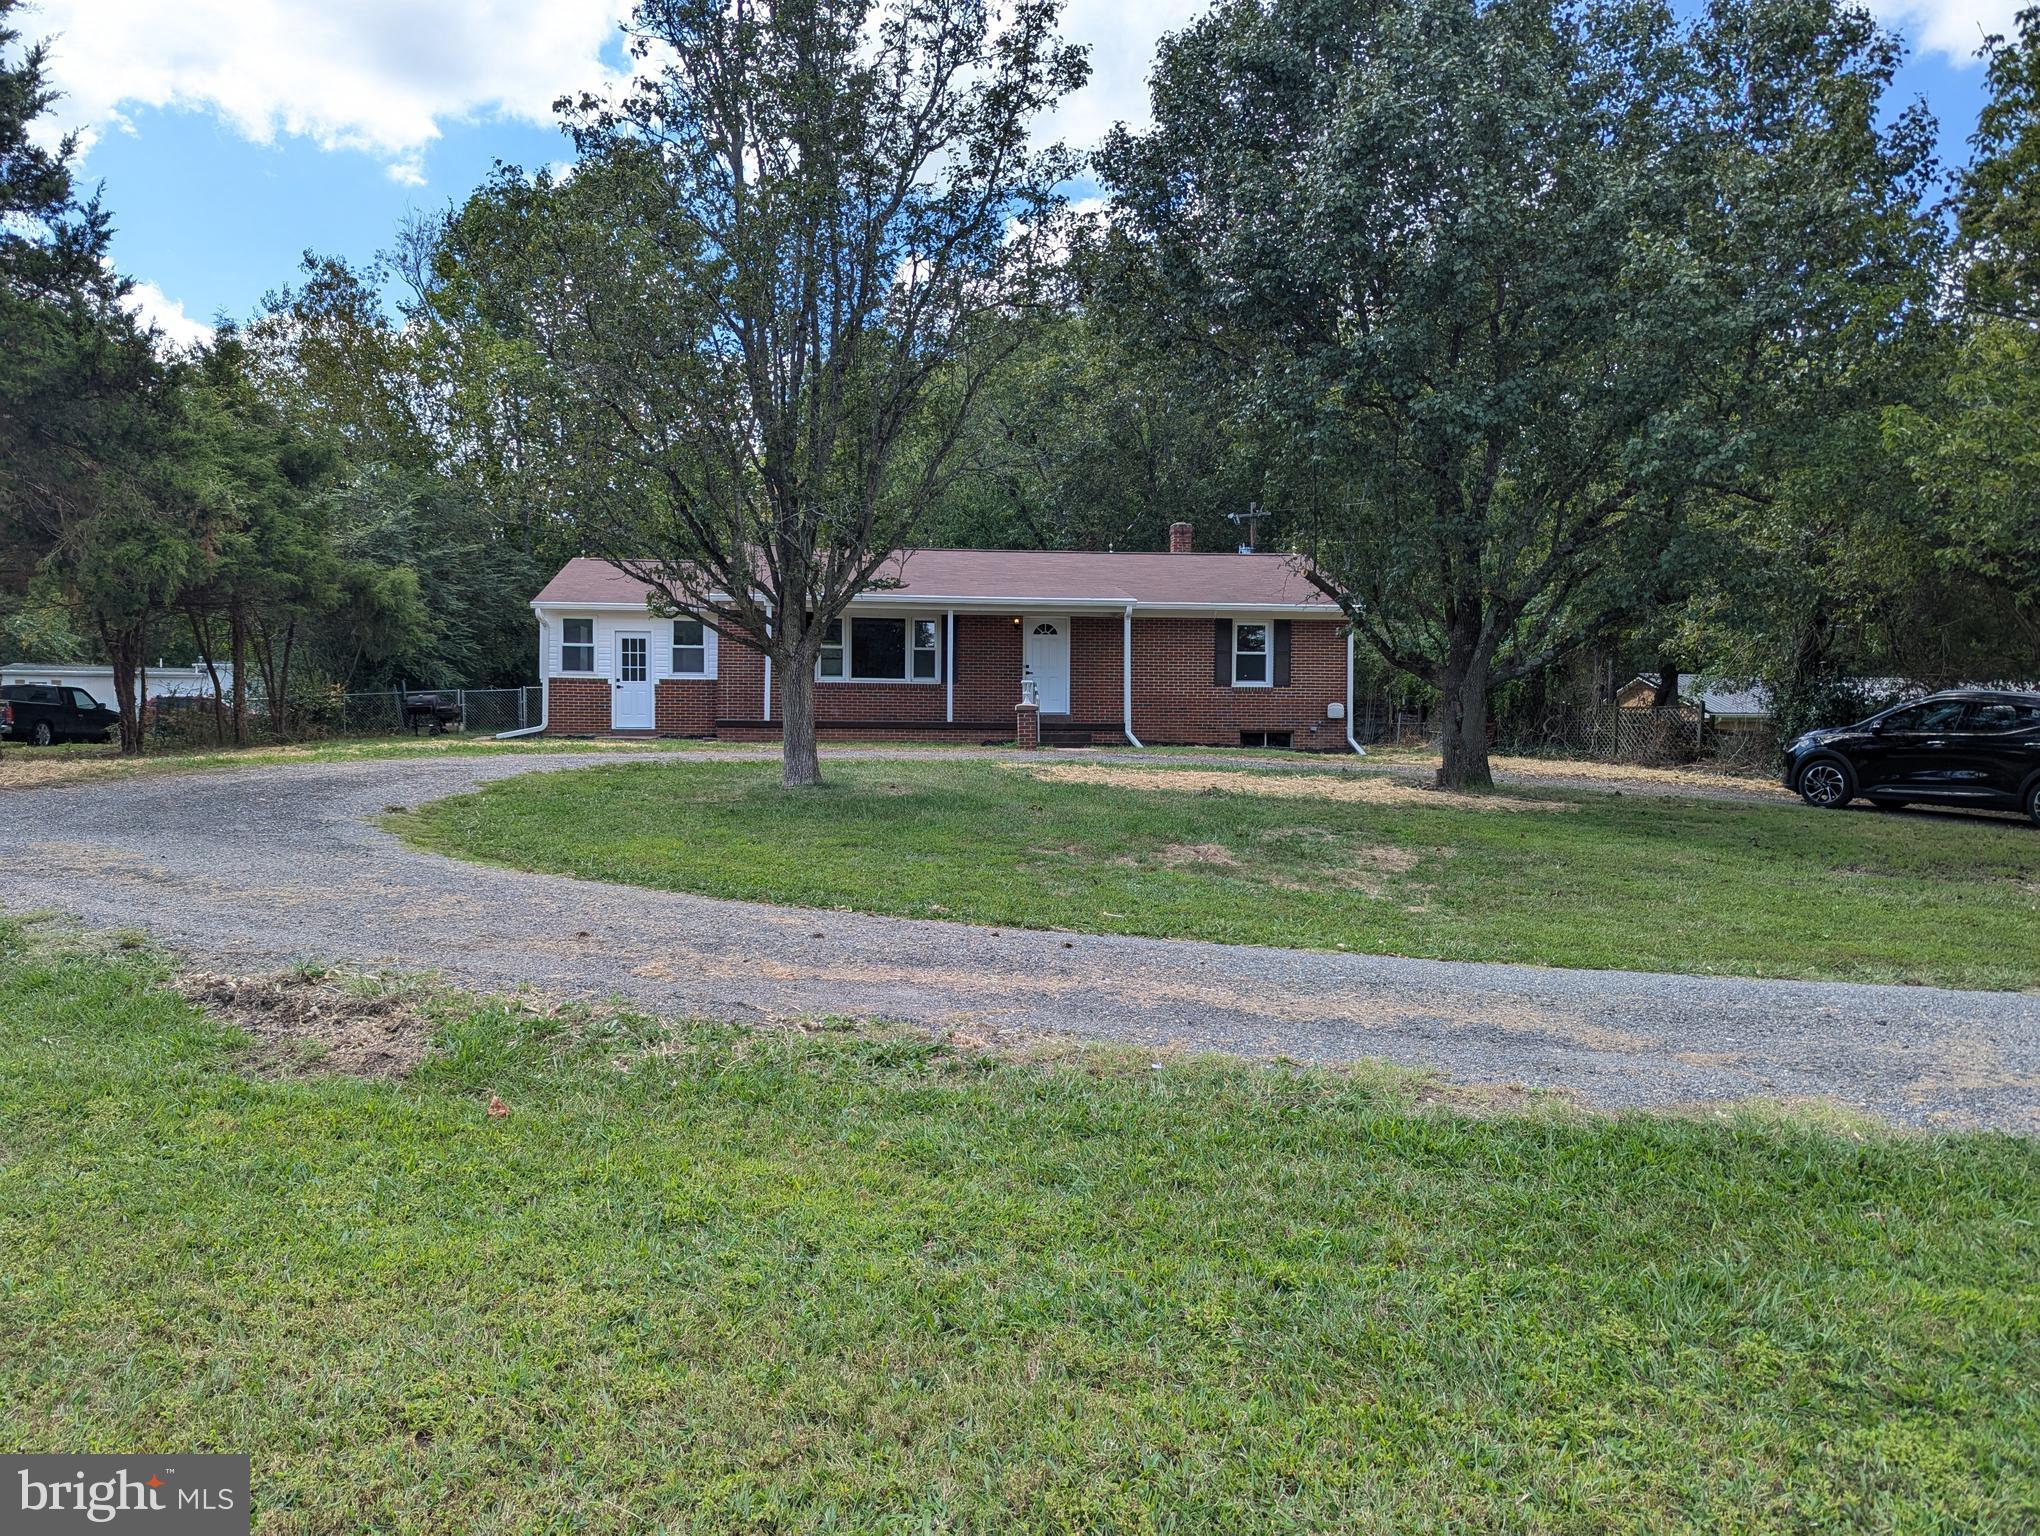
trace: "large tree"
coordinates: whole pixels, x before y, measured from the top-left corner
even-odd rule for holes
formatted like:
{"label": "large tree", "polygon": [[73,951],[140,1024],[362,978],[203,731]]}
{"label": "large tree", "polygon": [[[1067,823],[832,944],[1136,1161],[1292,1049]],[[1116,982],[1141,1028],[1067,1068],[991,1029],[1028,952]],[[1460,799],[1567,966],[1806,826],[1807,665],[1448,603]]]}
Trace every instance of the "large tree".
{"label": "large tree", "polygon": [[1065,152],[1030,147],[1035,117],[1085,76],[1081,54],[1056,40],[1054,0],[642,0],[630,25],[642,77],[618,100],[583,99],[568,108],[580,158],[568,180],[504,174],[451,224],[440,270],[444,311],[466,326],[488,325],[544,368],[519,375],[558,424],[549,451],[585,547],[647,583],[661,612],[700,619],[771,657],[784,725],[784,782],[819,781],[812,687],[824,631],[901,545],[962,462],[955,450],[994,368],[1058,273],[1059,186],[1074,168]]}
{"label": "large tree", "polygon": [[190,561],[189,525],[163,462],[176,443],[173,373],[157,355],[153,338],[121,306],[129,287],[107,264],[108,218],[74,183],[75,137],[48,145],[38,130],[55,97],[46,79],[46,45],[24,46],[14,20],[19,0],[0,0],[0,592],[23,592],[34,582],[72,609],[74,631],[99,644],[114,664],[123,751],[141,750],[143,714],[134,681],[149,632]]}
{"label": "large tree", "polygon": [[74,182],[75,137],[66,137],[52,147],[37,130],[56,98],[47,80],[47,45],[25,45],[14,22],[21,0],[0,0],[0,591],[22,591],[50,545],[49,527],[94,494],[93,468],[109,431],[103,403],[123,400],[150,371],[148,354],[118,308],[127,286],[105,265],[109,222],[95,201],[83,198]]}
{"label": "large tree", "polygon": [[[341,603],[323,615],[313,639],[313,663],[327,676],[355,688],[412,682],[494,688],[532,677],[531,597],[542,583],[541,567],[575,552],[555,487],[496,425],[526,417],[498,371],[461,352],[467,346],[486,360],[490,342],[443,326],[429,302],[430,277],[420,268],[436,253],[437,231],[406,227],[398,253],[358,268],[331,257],[307,256],[297,284],[272,294],[246,332],[248,361],[262,396],[275,402],[286,423],[342,460],[341,481],[324,496],[334,546],[343,563]],[[392,315],[382,295],[407,284],[412,296]]]}
{"label": "large tree", "polygon": [[1945,516],[1949,560],[2004,593],[2013,604],[2025,656],[2012,667],[2029,671],[2040,627],[2040,7],[2020,12],[2016,37],[1985,42],[1988,96],[1971,142],[1974,157],[1959,182],[1955,305],[1946,328],[1946,365],[1939,397],[1892,411],[1889,436]]}
{"label": "large tree", "polygon": [[1915,114],[1878,126],[1896,47],[1862,15],[1822,0],[1721,0],[1688,24],[1651,0],[1230,0],[1165,46],[1153,78],[1154,130],[1115,135],[1101,161],[1116,195],[1120,305],[1139,323],[1234,363],[1242,415],[1276,426],[1290,449],[1281,485],[1309,572],[1385,660],[1437,688],[1444,719],[1441,784],[1486,785],[1488,695],[1597,637],[1658,591],[1661,559],[1696,497],[1749,492],[1749,450],[1769,410],[1833,336],[1886,319],[1896,273],[1913,256],[1928,132]]}

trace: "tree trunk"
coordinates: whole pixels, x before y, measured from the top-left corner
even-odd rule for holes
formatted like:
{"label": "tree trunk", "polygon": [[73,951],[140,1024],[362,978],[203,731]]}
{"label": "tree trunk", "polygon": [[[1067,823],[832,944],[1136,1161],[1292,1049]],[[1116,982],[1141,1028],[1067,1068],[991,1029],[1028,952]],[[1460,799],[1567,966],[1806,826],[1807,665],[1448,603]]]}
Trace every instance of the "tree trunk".
{"label": "tree trunk", "polygon": [[280,666],[275,669],[274,695],[271,701],[272,729],[279,743],[289,739],[289,679],[296,621],[293,619],[286,627]]}
{"label": "tree trunk", "polygon": [[187,615],[201,661],[205,667],[211,682],[213,722],[216,746],[225,743],[224,699],[222,686],[213,656],[208,624],[202,628],[196,610],[188,610]]}
{"label": "tree trunk", "polygon": [[821,783],[814,703],[814,659],[791,655],[773,657],[783,724],[782,782],[788,788],[812,787]]}
{"label": "tree trunk", "polygon": [[230,636],[232,683],[232,703],[231,716],[234,742],[239,748],[248,745],[246,697],[246,620],[238,600],[230,607]]}
{"label": "tree trunk", "polygon": [[1485,790],[1493,788],[1487,741],[1489,657],[1481,651],[1477,635],[1454,634],[1440,679],[1442,760],[1436,778],[1436,787],[1457,790]]}
{"label": "tree trunk", "polygon": [[113,667],[113,679],[119,723],[120,752],[122,756],[141,756],[143,751],[142,701],[138,696],[137,677],[146,625],[116,630],[102,622],[99,626],[103,643]]}
{"label": "tree trunk", "polygon": [[286,627],[280,665],[276,634],[265,627],[251,637],[265,684],[266,708],[271,734],[279,743],[287,739],[288,721],[288,703],[287,692],[290,655],[290,637],[294,630],[294,620]]}

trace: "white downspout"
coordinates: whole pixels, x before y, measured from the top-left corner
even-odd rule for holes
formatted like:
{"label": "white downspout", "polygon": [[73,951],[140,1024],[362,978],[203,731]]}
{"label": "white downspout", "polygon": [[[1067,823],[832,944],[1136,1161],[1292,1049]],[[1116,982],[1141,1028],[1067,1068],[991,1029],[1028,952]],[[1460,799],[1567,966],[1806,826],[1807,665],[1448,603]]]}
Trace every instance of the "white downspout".
{"label": "white downspout", "polygon": [[1367,756],[1366,749],[1358,742],[1354,734],[1355,685],[1354,632],[1349,623],[1346,652],[1346,708],[1345,735],[1348,745],[1357,756]]}
{"label": "white downspout", "polygon": [[1144,747],[1133,731],[1133,604],[1129,603],[1123,612],[1123,637],[1122,644],[1123,664],[1122,697],[1123,731],[1130,746],[1137,749]]}
{"label": "white downspout", "polygon": [[763,688],[761,706],[762,710],[761,719],[769,724],[771,717],[772,683],[772,659],[770,653],[766,652],[763,658]]}
{"label": "white downspout", "polygon": [[945,723],[954,724],[954,675],[955,611],[951,609],[946,611],[945,635],[943,645],[943,663],[945,682]]}
{"label": "white downspout", "polygon": [[547,620],[541,616],[538,621],[539,637],[539,689],[541,696],[540,722],[534,726],[497,733],[494,739],[504,740],[542,733],[547,729],[549,706],[549,630]]}

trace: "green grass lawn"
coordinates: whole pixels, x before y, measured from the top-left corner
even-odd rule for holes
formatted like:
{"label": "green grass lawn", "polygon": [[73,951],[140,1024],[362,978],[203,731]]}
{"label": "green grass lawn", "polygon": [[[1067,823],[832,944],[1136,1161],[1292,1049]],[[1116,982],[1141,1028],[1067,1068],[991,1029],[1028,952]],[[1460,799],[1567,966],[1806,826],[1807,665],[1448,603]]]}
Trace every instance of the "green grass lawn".
{"label": "green grass lawn", "polygon": [[[1563,966],[2022,988],[2040,984],[2040,832],[2021,820],[1846,812],[1641,795],[1541,795],[1545,809],[1477,809],[1402,787],[1377,803],[1038,780],[1030,771],[987,761],[933,763],[830,762],[820,791],[785,792],[774,764],[634,764],[519,777],[395,820],[407,837],[444,852],[592,878],[747,899],[1012,925]],[[1240,775],[1242,786],[1298,781],[1294,772]]]}
{"label": "green grass lawn", "polygon": [[1080,1053],[1041,1063],[964,1058],[913,1037],[845,1031],[756,1035],[446,998],[433,1005],[439,1051],[404,1081],[250,1076],[244,1037],[164,992],[157,961],[0,923],[0,1443],[21,1450],[248,1451],[260,1532],[1015,1531],[2017,1531],[2040,1505],[2039,1149],[2003,1136],[1892,1137],[1765,1119],[1472,1118],[1416,1107],[1403,1080]]}

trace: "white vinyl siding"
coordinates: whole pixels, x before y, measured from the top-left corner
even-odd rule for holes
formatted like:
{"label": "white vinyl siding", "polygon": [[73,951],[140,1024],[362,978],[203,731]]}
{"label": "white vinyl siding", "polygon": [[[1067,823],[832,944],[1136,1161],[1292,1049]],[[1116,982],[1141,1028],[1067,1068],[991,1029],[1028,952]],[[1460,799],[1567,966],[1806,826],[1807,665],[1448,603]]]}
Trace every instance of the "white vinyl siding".
{"label": "white vinyl siding", "polygon": [[[674,661],[689,659],[672,643],[673,621],[655,618],[645,613],[612,612],[547,614],[546,676],[573,676],[612,679],[616,678],[616,638],[619,633],[651,634],[647,663],[650,681],[679,677],[693,682],[718,678],[718,636],[714,630],[703,625],[700,645],[701,671],[675,671]],[[578,620],[592,627],[593,664],[589,669],[569,668],[566,663],[568,625]]]}

